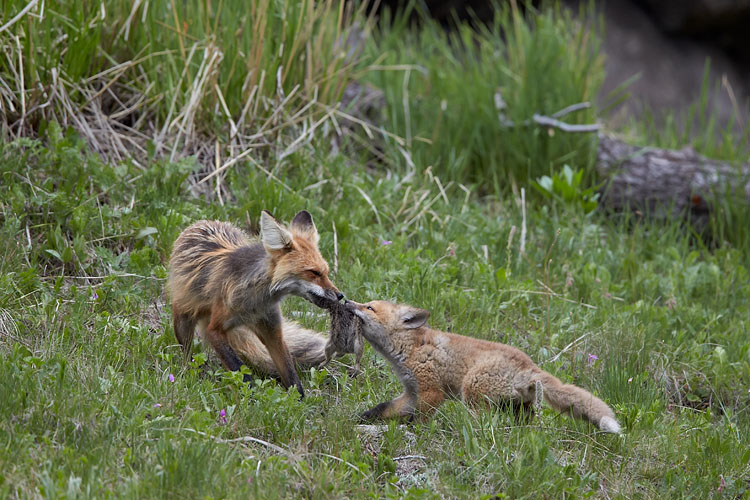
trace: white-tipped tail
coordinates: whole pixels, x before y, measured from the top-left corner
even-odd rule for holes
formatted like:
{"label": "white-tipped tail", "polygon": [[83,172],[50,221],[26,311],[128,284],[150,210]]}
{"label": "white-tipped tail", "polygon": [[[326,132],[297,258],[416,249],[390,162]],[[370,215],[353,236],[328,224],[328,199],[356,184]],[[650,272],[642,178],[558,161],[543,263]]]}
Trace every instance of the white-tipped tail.
{"label": "white-tipped tail", "polygon": [[611,433],[616,434],[621,434],[621,427],[619,423],[613,418],[608,416],[603,416],[599,422],[599,426],[602,431]]}
{"label": "white-tipped tail", "polygon": [[544,387],[544,398],[554,409],[562,413],[567,413],[576,418],[584,419],[598,426],[602,431],[617,434],[621,433],[621,428],[615,417],[613,410],[604,402],[583,388],[570,384],[564,384],[558,379],[549,373],[539,370],[538,376]]}

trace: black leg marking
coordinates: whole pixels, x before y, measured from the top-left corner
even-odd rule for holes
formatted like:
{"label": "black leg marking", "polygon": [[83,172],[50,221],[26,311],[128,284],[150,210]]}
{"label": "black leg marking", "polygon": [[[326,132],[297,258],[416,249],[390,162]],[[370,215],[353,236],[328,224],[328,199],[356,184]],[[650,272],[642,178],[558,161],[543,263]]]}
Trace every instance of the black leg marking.
{"label": "black leg marking", "polygon": [[217,354],[221,357],[230,371],[239,371],[241,366],[242,366],[242,362],[235,352],[232,347],[227,344],[223,344],[216,347]]}
{"label": "black leg marking", "polygon": [[364,412],[360,416],[360,420],[364,422],[369,422],[381,418],[387,408],[391,405],[391,401],[380,403],[374,407]]}

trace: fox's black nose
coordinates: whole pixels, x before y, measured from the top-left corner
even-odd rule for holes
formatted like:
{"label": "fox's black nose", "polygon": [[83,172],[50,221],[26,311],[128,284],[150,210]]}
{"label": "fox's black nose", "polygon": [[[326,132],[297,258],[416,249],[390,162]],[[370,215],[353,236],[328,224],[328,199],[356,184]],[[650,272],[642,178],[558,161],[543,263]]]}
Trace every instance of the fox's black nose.
{"label": "fox's black nose", "polygon": [[344,298],[344,294],[339,291],[336,294],[338,302],[339,301]]}

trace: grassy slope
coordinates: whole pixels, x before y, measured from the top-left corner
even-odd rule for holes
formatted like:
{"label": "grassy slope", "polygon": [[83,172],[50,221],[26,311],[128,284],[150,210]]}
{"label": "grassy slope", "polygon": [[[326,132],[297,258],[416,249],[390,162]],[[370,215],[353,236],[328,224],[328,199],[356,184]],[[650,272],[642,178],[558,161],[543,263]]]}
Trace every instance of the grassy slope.
{"label": "grassy slope", "polygon": [[[710,252],[689,243],[680,228],[635,220],[615,222],[568,205],[528,200],[525,254],[520,253],[520,230],[508,244],[513,225],[520,229],[523,218],[517,196],[481,197],[511,179],[521,183],[567,163],[586,169],[588,141],[539,129],[497,131],[503,140],[494,140],[493,89],[485,81],[497,79],[513,120],[523,120],[532,111],[551,113],[592,96],[601,75],[594,42],[553,18],[539,18],[539,30],[515,24],[516,52],[491,69],[488,62],[503,54],[501,45],[486,32],[477,59],[448,60],[446,38],[427,34],[420,42],[423,55],[409,54],[415,41],[396,33],[379,52],[368,46],[364,55],[382,68],[364,77],[384,90],[387,127],[412,142],[399,149],[376,141],[388,165],[373,170],[334,152],[325,137],[286,156],[260,157],[284,184],[243,161],[227,171],[222,205],[211,189],[195,185],[197,166],[193,161],[107,164],[87,152],[82,140],[52,124],[43,127],[41,142],[23,140],[0,146],[0,496],[137,497],[466,497],[504,493],[510,497],[698,497],[748,495],[750,363],[748,249],[725,244]],[[165,266],[173,240],[186,225],[199,218],[224,218],[252,231],[264,207],[286,221],[300,208],[310,209],[318,224],[324,256],[339,263],[333,281],[354,299],[389,298],[430,308],[434,327],[512,343],[562,379],[582,385],[612,404],[627,433],[623,437],[604,436],[587,424],[559,417],[547,409],[529,426],[518,426],[503,411],[470,412],[458,403],[445,405],[433,419],[406,427],[390,424],[382,435],[366,437],[355,427],[357,414],[400,390],[388,367],[367,348],[362,377],[349,379],[342,364],[301,374],[309,397],[301,402],[268,380],[250,389],[215,364],[185,364],[174,339],[163,294]],[[287,299],[284,308],[309,326],[325,330],[326,318],[300,299]],[[451,183],[485,173],[479,189]],[[421,63],[405,84],[405,71],[381,66]],[[200,109],[210,114],[219,96],[208,93]],[[233,116],[243,98],[225,91]],[[743,149],[724,148],[720,156],[739,160]],[[592,109],[570,119],[586,124],[595,116]],[[545,70],[558,72],[550,81],[534,76]],[[221,90],[239,83],[219,76]],[[160,100],[148,113],[166,114]],[[418,168],[400,164],[407,152]],[[82,68],[65,58],[67,72]],[[438,139],[428,149],[422,139]]]}
{"label": "grassy slope", "polygon": [[[507,241],[512,224],[520,227],[522,217],[511,198],[498,203],[465,203],[462,189],[447,188],[447,202],[430,176],[382,179],[340,159],[296,154],[285,165],[310,174],[284,176],[291,192],[249,167],[233,171],[228,182],[237,200],[224,206],[200,201],[186,193],[185,173],[191,166],[156,163],[145,173],[126,165],[112,169],[82,152],[75,139],[56,137],[47,148],[35,143],[4,146],[0,164],[3,188],[2,337],[0,456],[3,495],[83,496],[276,496],[281,484],[291,496],[466,496],[504,492],[512,497],[550,495],[705,496],[725,481],[725,491],[746,492],[750,422],[747,405],[750,376],[747,299],[750,295],[745,255],[735,249],[698,254],[669,229],[637,224],[628,232],[595,217],[545,208],[528,211],[527,256],[519,256],[517,236],[508,254]],[[587,335],[546,367],[561,378],[586,386],[612,404],[628,432],[621,438],[599,434],[587,424],[560,418],[547,409],[530,427],[519,427],[503,412],[471,413],[456,403],[445,406],[433,420],[404,429],[392,424],[379,440],[358,437],[355,414],[399,391],[386,365],[367,348],[365,374],[352,381],[341,368],[302,373],[309,397],[301,403],[269,381],[249,390],[223,370],[184,365],[171,332],[169,309],[161,302],[165,262],[173,239],[189,221],[206,216],[253,224],[261,207],[271,207],[283,219],[304,206],[312,211],[322,234],[322,253],[333,260],[332,225],[337,231],[339,268],[334,281],[354,299],[391,298],[431,308],[433,326],[514,344],[544,362],[583,334]],[[286,311],[305,311],[303,323],[325,329],[325,318],[299,299],[288,299]],[[416,474],[394,475],[403,455],[415,455]],[[284,448],[284,454],[257,443],[218,442],[250,435]],[[419,216],[420,208],[434,199],[429,214]],[[366,203],[359,189],[369,194],[378,212]],[[220,409],[227,409],[227,424],[221,423]],[[542,292],[548,287],[560,295],[555,298]],[[72,276],[105,276],[87,281]],[[589,353],[599,358],[590,366]]]}

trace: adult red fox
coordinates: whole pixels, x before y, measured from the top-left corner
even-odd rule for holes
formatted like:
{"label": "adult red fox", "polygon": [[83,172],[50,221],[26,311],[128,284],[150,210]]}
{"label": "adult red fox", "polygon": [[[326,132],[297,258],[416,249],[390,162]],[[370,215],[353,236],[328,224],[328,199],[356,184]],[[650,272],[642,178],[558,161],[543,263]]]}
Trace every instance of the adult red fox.
{"label": "adult red fox", "polygon": [[[256,335],[267,350],[284,387],[294,385],[303,397],[304,393],[282,332],[281,300],[287,295],[296,295],[311,301],[316,299],[339,300],[344,297],[328,278],[329,268],[318,249],[319,236],[311,215],[306,211],[298,212],[287,229],[268,212],[263,210],[260,220],[261,240],[251,240],[245,233],[228,223],[216,221],[199,221],[186,228],[175,241],[169,265],[168,287],[172,298],[175,335],[188,357],[196,327],[216,352],[226,368],[233,371],[239,370],[242,362],[231,345],[242,347],[242,336]],[[303,351],[310,347],[303,334]]]}
{"label": "adult red fox", "polygon": [[404,386],[404,393],[393,400],[379,404],[362,415],[363,420],[394,417],[412,417],[416,411],[430,412],[441,405],[446,398],[456,398],[473,405],[489,402],[511,405],[518,410],[523,406],[530,414],[534,401],[542,396],[557,411],[590,421],[606,432],[619,433],[621,429],[611,408],[587,391],[574,385],[564,384],[554,376],[542,370],[522,351],[507,345],[435,330],[425,326],[430,311],[383,301],[376,301],[363,304],[346,300],[345,304],[363,323],[360,333],[390,363]]}

